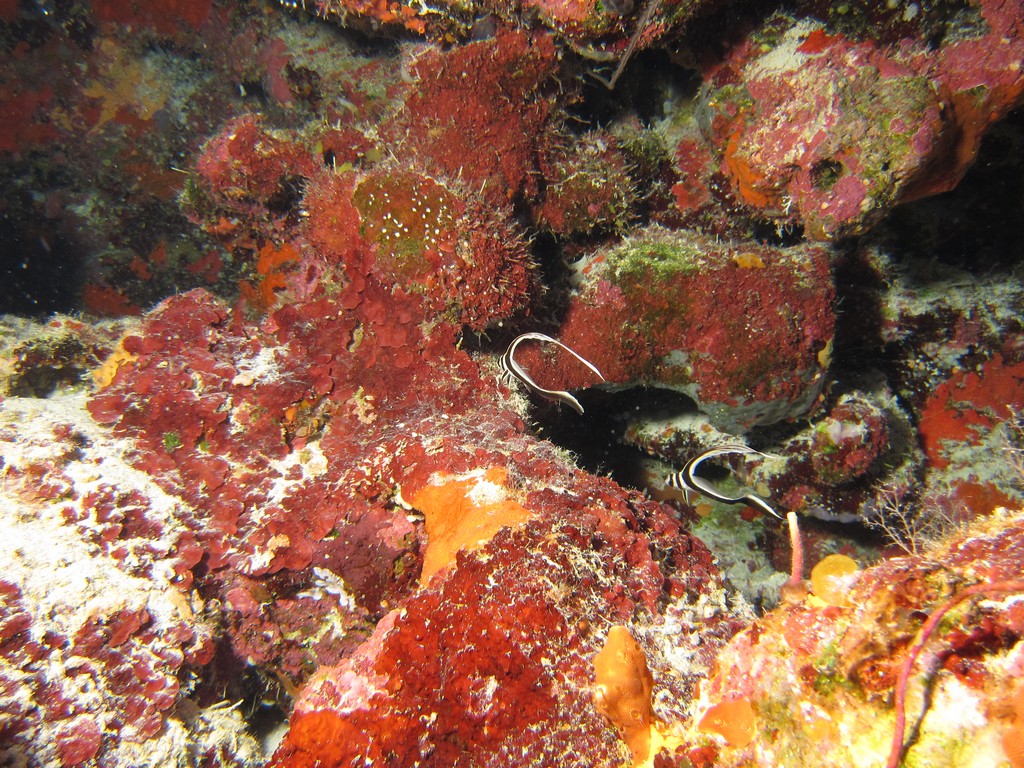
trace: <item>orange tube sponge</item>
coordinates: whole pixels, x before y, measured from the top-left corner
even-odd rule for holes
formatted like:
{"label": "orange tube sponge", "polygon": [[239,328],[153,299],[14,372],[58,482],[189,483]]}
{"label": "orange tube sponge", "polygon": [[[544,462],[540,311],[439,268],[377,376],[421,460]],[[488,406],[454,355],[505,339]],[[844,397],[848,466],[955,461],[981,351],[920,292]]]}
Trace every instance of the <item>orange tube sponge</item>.
{"label": "orange tube sponge", "polygon": [[594,701],[597,709],[615,726],[631,751],[635,765],[643,763],[649,756],[653,712],[651,702],[653,677],[648,667],[644,652],[626,626],[617,625],[610,628],[604,647],[594,658],[595,682]]}

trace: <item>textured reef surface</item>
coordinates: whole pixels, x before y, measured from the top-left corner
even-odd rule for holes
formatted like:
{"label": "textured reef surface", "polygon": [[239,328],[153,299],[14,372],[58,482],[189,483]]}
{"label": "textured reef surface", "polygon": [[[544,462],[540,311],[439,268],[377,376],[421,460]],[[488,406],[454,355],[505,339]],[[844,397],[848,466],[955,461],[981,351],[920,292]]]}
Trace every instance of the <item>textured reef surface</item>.
{"label": "textured reef surface", "polygon": [[254,0],[0,0],[0,181],[0,554],[0,767],[410,767],[994,766],[1024,768],[1024,284],[1019,245],[1024,192],[1024,6],[1012,0],[889,2],[622,0],[258,2]]}

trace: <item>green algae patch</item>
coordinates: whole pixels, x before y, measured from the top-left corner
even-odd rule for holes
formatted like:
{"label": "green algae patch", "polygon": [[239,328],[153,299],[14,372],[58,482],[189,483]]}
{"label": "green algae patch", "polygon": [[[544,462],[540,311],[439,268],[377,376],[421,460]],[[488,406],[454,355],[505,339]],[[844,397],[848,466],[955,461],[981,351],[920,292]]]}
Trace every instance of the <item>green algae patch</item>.
{"label": "green algae patch", "polygon": [[659,284],[698,272],[703,256],[702,250],[696,243],[666,233],[654,232],[651,237],[640,240],[629,241],[608,253],[608,262],[614,282],[627,291],[638,288],[649,289],[653,283]]}

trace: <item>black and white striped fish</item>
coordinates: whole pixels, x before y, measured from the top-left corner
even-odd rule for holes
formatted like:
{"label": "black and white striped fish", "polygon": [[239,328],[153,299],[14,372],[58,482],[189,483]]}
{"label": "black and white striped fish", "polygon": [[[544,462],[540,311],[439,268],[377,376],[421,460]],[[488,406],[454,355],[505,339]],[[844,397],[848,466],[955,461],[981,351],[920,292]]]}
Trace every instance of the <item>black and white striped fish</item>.
{"label": "black and white striped fish", "polygon": [[755,454],[767,457],[769,455],[740,444],[723,444],[703,451],[688,461],[681,470],[670,475],[665,481],[666,485],[683,491],[688,501],[690,493],[699,494],[716,501],[729,504],[743,504],[751,506],[782,520],[781,516],[767,501],[752,493],[748,493],[738,496],[728,496],[720,492],[712,483],[696,474],[698,468],[704,461],[719,456],[737,454]]}
{"label": "black and white striped fish", "polygon": [[604,377],[594,365],[563,343],[545,334],[536,332],[529,332],[517,336],[510,344],[505,353],[501,356],[499,363],[503,377],[512,380],[517,380],[533,393],[551,401],[565,403],[578,413],[583,414],[584,410],[578,400],[567,391],[545,389],[537,384],[523,368],[515,361],[515,353],[517,348],[522,342],[531,340],[555,344],[572,355],[594,373],[604,382]]}

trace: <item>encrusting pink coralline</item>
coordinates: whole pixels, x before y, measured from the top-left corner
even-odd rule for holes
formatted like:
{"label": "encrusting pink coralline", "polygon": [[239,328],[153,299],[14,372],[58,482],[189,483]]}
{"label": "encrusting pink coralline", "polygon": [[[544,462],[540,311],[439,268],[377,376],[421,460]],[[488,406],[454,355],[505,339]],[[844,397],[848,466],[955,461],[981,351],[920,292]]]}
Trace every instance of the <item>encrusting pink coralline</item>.
{"label": "encrusting pink coralline", "polygon": [[725,57],[706,67],[698,120],[717,167],[709,172],[704,149],[687,137],[678,149],[681,171],[696,170],[700,176],[681,180],[678,201],[684,213],[701,205],[718,172],[724,174],[735,197],[754,212],[785,227],[799,225],[810,239],[825,240],[865,232],[895,205],[954,188],[974,160],[985,129],[1020,104],[1024,88],[1024,74],[1020,65],[1024,43],[1024,12],[1019,3],[997,1],[976,3],[977,22],[969,26],[955,24],[935,50],[924,39],[908,36],[892,41],[838,31],[811,19],[796,20],[779,14],[759,26]]}

